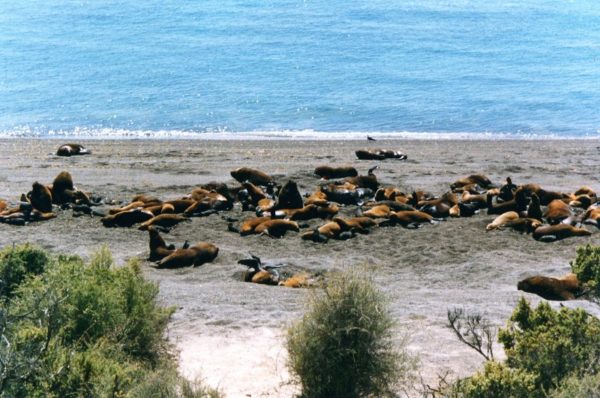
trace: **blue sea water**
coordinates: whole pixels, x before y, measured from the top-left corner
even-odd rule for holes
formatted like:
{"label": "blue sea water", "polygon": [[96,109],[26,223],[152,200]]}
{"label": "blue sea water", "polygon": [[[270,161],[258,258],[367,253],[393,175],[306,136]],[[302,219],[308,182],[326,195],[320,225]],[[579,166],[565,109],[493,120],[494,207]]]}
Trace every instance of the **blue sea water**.
{"label": "blue sea water", "polygon": [[504,135],[590,137],[600,136],[600,0],[523,0],[515,1],[419,0],[319,1],[303,0],[206,0],[202,1],[136,0],[0,0],[0,135],[69,135],[108,136],[112,134],[153,136],[182,134],[270,132],[282,134],[311,130],[315,136],[350,132],[484,134],[492,137]]}

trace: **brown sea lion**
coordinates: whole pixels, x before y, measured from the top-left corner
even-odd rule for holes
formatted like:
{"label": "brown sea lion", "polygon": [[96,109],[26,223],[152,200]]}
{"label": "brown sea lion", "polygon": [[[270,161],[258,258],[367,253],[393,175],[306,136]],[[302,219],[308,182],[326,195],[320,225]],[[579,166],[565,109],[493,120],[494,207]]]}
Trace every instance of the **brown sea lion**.
{"label": "brown sea lion", "polygon": [[139,201],[148,204],[152,203],[153,204],[162,203],[162,201],[156,197],[150,196],[143,194],[137,194],[139,195],[135,195],[132,199],[131,202],[137,202]]}
{"label": "brown sea lion", "polygon": [[571,300],[575,299],[583,293],[583,290],[576,275],[577,274],[570,273],[559,278],[540,276],[535,276],[527,278],[519,282],[517,286],[518,290],[524,291],[530,293],[536,294],[545,299],[561,301],[566,300]]}
{"label": "brown sea lion", "polygon": [[32,191],[28,193],[27,198],[33,207],[35,209],[43,213],[47,213],[52,212],[52,205],[53,201],[52,194],[49,188],[35,181],[32,186]]}
{"label": "brown sea lion", "polygon": [[340,226],[337,222],[331,221],[319,227],[314,231],[307,232],[302,234],[301,237],[304,240],[313,240],[315,233],[316,233],[328,239],[333,239],[337,237],[342,232],[342,228]]}
{"label": "brown sea lion", "polygon": [[265,222],[271,219],[270,217],[255,217],[248,219],[244,220],[240,228],[239,232],[242,236],[252,234],[254,233],[256,227]]}
{"label": "brown sea lion", "polygon": [[332,217],[338,214],[339,210],[339,206],[335,204],[331,204],[328,206],[318,206],[317,209],[317,214],[318,218],[325,219],[331,218]]}
{"label": "brown sea lion", "polygon": [[514,221],[518,219],[519,219],[519,214],[517,212],[513,211],[509,211],[500,215],[494,219],[494,221],[486,226],[486,231],[488,231],[498,229],[502,229],[505,224],[510,221]]}
{"label": "brown sea lion", "polygon": [[123,211],[119,213],[109,215],[102,218],[101,217],[101,221],[105,227],[130,227],[138,223],[142,223],[149,220],[155,216],[151,212],[141,209],[133,209],[131,210]]}
{"label": "brown sea lion", "polygon": [[353,167],[349,166],[343,166],[335,167],[329,166],[323,165],[325,166],[319,166],[315,168],[314,173],[318,176],[324,179],[333,179],[358,176],[357,170]]}
{"label": "brown sea lion", "polygon": [[527,217],[539,220],[542,220],[543,215],[539,198],[536,193],[532,193],[530,198],[530,202],[527,208]]}
{"label": "brown sea lion", "polygon": [[157,205],[161,210],[162,208],[162,203],[157,204],[151,203],[148,207],[144,202],[140,201],[134,201],[125,206],[118,208],[109,209],[109,214],[115,214],[139,208],[147,207],[149,209],[154,209]]}
{"label": "brown sea lion", "polygon": [[175,249],[172,246],[171,248],[167,246],[164,240],[159,233],[154,227],[150,226],[148,229],[149,235],[149,245],[150,253],[148,259],[150,261],[157,261],[173,253]]}
{"label": "brown sea lion", "polygon": [[579,194],[581,195],[573,196],[571,199],[568,204],[572,207],[586,209],[591,205],[596,202],[596,198],[593,198],[586,194]]}
{"label": "brown sea lion", "polygon": [[586,230],[587,229],[575,227],[569,224],[557,224],[555,225],[543,225],[535,229],[533,233],[534,239],[539,240],[545,242],[551,242],[575,236],[588,236],[592,233]]}
{"label": "brown sea lion", "polygon": [[217,257],[219,250],[216,246],[210,243],[200,242],[199,243],[186,249],[177,249],[172,253],[160,260],[157,265],[158,268],[175,268],[191,266],[199,266],[205,263],[214,261],[213,260]]}
{"label": "brown sea lion", "polygon": [[462,178],[457,180],[453,183],[450,186],[453,191],[456,189],[465,187],[466,185],[476,184],[482,188],[489,188],[492,184],[491,180],[487,176],[480,174],[474,174],[467,177]]}
{"label": "brown sea lion", "polygon": [[230,172],[231,176],[236,180],[241,183],[247,181],[251,182],[252,184],[265,186],[273,183],[273,179],[268,175],[262,171],[246,167],[242,167],[237,169]]}
{"label": "brown sea lion", "polygon": [[299,232],[300,229],[297,223],[293,221],[277,219],[272,220],[268,220],[264,222],[259,225],[254,229],[254,233],[259,234],[265,234],[271,237],[278,238],[284,236],[287,231],[292,231]]}
{"label": "brown sea lion", "polygon": [[406,160],[408,156],[399,151],[388,150],[378,149],[361,149],[354,152],[357,158],[361,160],[378,160],[391,159]]}
{"label": "brown sea lion", "polygon": [[151,226],[157,226],[165,228],[170,228],[184,221],[189,221],[189,218],[176,214],[172,214],[166,213],[168,214],[161,214],[154,217],[146,221],[140,225],[139,230],[147,230]]}
{"label": "brown sea lion", "polygon": [[583,223],[588,224],[594,225],[600,228],[600,208],[596,207],[590,207],[585,213],[582,219],[583,219]]}
{"label": "brown sea lion", "polygon": [[82,145],[74,143],[70,143],[68,144],[64,144],[60,146],[57,150],[56,155],[59,156],[64,156],[83,155],[87,155],[92,153]]}
{"label": "brown sea lion", "polygon": [[512,181],[513,180],[509,177],[506,178],[506,183],[500,187],[499,191],[498,198],[503,201],[507,201],[513,199],[515,193],[518,188]]}
{"label": "brown sea lion", "polygon": [[544,216],[547,220],[550,225],[559,223],[569,217],[573,216],[573,213],[571,209],[568,204],[561,200],[556,199],[549,203],[547,211],[544,214]]}
{"label": "brown sea lion", "polygon": [[[542,223],[540,220],[532,218],[519,218],[515,220],[507,221],[501,228],[510,228],[522,233],[528,233],[526,234],[532,233],[536,229],[542,225]],[[507,212],[503,214],[508,214]]]}
{"label": "brown sea lion", "polygon": [[439,217],[444,218],[448,217],[450,213],[450,209],[454,206],[458,204],[458,199],[456,195],[452,192],[446,192],[441,198],[435,199],[422,201],[418,203],[418,209],[431,215],[435,217]]}
{"label": "brown sea lion", "polygon": [[354,186],[361,188],[368,188],[374,191],[378,190],[379,184],[377,178],[373,172],[379,166],[374,166],[368,170],[368,174],[366,176],[362,175],[359,175],[355,177],[350,177],[345,180]]}
{"label": "brown sea lion", "polygon": [[311,205],[307,205],[300,209],[294,209],[289,212],[288,218],[293,221],[304,221],[312,219],[319,217],[318,206],[314,204],[309,204]]}
{"label": "brown sea lion", "polygon": [[6,201],[2,200],[0,200],[0,213],[6,209],[7,209],[8,205],[8,203]]}
{"label": "brown sea lion", "polygon": [[364,212],[363,213],[362,215],[367,217],[374,218],[387,218],[390,216],[391,210],[389,206],[385,205],[377,205]]}
{"label": "brown sea lion", "polygon": [[375,201],[391,200],[392,201],[396,200],[397,197],[404,198],[400,201],[403,203],[408,203],[408,198],[400,189],[393,187],[387,187],[385,188],[379,188],[376,192],[374,198]]}
{"label": "brown sea lion", "polygon": [[487,193],[487,213],[491,215],[492,214],[500,214],[511,211],[514,211],[518,213],[525,213],[527,209],[527,206],[530,200],[527,196],[527,191],[519,187],[515,192],[514,198],[510,200],[494,204],[493,201],[493,196]]}
{"label": "brown sea lion", "polygon": [[553,191],[549,191],[541,188],[539,184],[529,183],[531,184],[526,184],[519,187],[530,193],[536,193],[540,200],[540,204],[543,206],[547,206],[551,202],[556,199],[563,200],[569,200],[569,195],[559,192]]}
{"label": "brown sea lion", "polygon": [[261,200],[267,199],[269,198],[267,194],[260,188],[253,184],[247,181],[246,181],[241,184],[246,190],[247,191],[252,204],[256,206]]}
{"label": "brown sea lion", "polygon": [[404,227],[414,226],[418,226],[419,224],[430,223],[433,221],[433,217],[429,214],[421,211],[414,210],[410,211],[399,211],[391,213],[389,219],[391,223],[395,224],[399,224]]}
{"label": "brown sea lion", "polygon": [[310,281],[311,275],[307,273],[299,273],[301,274],[296,274],[285,280],[278,283],[279,286],[287,287],[292,288],[299,288],[306,287],[310,286]]}
{"label": "brown sea lion", "polygon": [[279,191],[274,209],[301,209],[303,206],[303,200],[301,195],[295,182],[291,180],[288,180]]}
{"label": "brown sea lion", "polygon": [[573,195],[577,196],[582,195],[587,195],[593,198],[596,197],[597,199],[597,195],[596,193],[591,187],[587,186],[583,186],[574,192]]}
{"label": "brown sea lion", "polygon": [[306,199],[305,204],[306,205],[315,204],[313,205],[322,206],[328,206],[329,202],[328,202],[326,193],[321,191],[322,190],[317,190],[317,191],[313,193]]}

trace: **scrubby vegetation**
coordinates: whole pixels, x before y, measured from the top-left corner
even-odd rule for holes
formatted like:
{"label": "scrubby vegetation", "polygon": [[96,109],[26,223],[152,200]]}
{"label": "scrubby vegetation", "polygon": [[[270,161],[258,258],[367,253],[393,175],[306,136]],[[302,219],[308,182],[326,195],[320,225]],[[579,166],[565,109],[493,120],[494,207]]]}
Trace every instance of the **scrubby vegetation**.
{"label": "scrubby vegetation", "polygon": [[587,245],[577,248],[576,257],[571,263],[572,270],[577,276],[578,280],[586,285],[591,290],[593,298],[600,298],[600,246]]}
{"label": "scrubby vegetation", "polygon": [[67,256],[51,257],[42,250],[26,245],[6,249],[0,252],[0,378],[0,396],[13,397],[65,397],[69,396],[106,397],[140,396],[149,397],[184,397],[219,396],[216,392],[197,386],[182,379],[177,375],[174,358],[170,355],[170,347],[164,338],[165,327],[173,310],[157,305],[158,287],[142,277],[138,264],[134,261],[122,267],[115,267],[107,249],[100,249],[87,265],[79,257]]}
{"label": "scrubby vegetation", "polygon": [[332,278],[322,292],[315,292],[310,299],[308,311],[300,322],[291,327],[288,333],[287,346],[289,353],[289,366],[302,388],[302,396],[306,398],[329,397],[327,398],[379,397],[395,395],[397,388],[409,379],[414,366],[414,359],[407,354],[403,347],[395,347],[392,339],[393,321],[389,313],[385,298],[365,276],[350,272]]}

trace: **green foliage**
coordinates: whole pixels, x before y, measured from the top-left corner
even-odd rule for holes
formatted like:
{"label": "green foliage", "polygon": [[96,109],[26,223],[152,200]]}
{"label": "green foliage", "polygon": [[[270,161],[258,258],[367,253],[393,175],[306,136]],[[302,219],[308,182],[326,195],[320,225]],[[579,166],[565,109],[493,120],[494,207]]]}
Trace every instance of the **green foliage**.
{"label": "green foliage", "polygon": [[40,274],[45,270],[50,260],[49,256],[42,250],[28,245],[24,245],[5,249],[0,252],[0,301],[12,296],[13,292],[26,278]]}
{"label": "green foliage", "polygon": [[553,310],[545,301],[541,303],[534,310],[523,297],[519,302],[506,328],[499,331],[499,340],[504,346],[507,357],[507,365],[514,369],[520,369],[535,375],[537,385],[546,390],[552,388],[563,379],[572,375],[580,375],[586,372],[597,372],[600,368],[600,321],[582,309],[571,309],[564,307],[557,311]]}
{"label": "green foliage", "polygon": [[303,396],[307,398],[324,397],[332,398],[341,397],[348,398],[374,396],[392,396],[394,390],[399,382],[406,381],[414,366],[414,362],[404,350],[398,351],[394,346],[392,339],[392,330],[394,323],[390,316],[385,298],[373,285],[371,281],[356,273],[346,273],[333,278],[325,288],[324,294],[313,294],[309,304],[309,310],[301,320],[289,329],[287,339],[287,348],[289,352],[289,367],[302,386]]}
{"label": "green foliage", "polygon": [[[158,286],[143,279],[138,263],[134,262],[118,268],[112,266],[112,258],[106,248],[101,249],[87,266],[79,257],[60,256],[52,261],[44,252],[28,246],[3,251],[2,264],[17,264],[33,276],[14,278],[10,293],[0,305],[0,396],[17,397],[58,397],[81,396],[91,397],[122,396],[147,382],[148,375],[172,366],[173,360],[169,354],[169,346],[164,339],[163,335],[172,310],[159,307],[156,301]],[[165,389],[171,389],[181,396],[182,387],[164,386]]]}
{"label": "green foliage", "polygon": [[600,374],[588,374],[580,378],[576,377],[570,377],[562,382],[560,388],[556,389],[550,394],[550,398],[600,398]]}
{"label": "green foliage", "polygon": [[576,257],[571,263],[572,272],[576,274],[580,282],[584,283],[594,291],[595,291],[596,295],[600,295],[600,246],[593,246],[588,244],[588,245],[577,248]]}
{"label": "green foliage", "polygon": [[486,398],[529,398],[540,397],[541,391],[536,387],[535,380],[535,376],[519,369],[512,369],[501,363],[494,361],[487,361],[482,371],[469,378],[460,381],[454,385],[452,391],[448,396],[453,397]]}

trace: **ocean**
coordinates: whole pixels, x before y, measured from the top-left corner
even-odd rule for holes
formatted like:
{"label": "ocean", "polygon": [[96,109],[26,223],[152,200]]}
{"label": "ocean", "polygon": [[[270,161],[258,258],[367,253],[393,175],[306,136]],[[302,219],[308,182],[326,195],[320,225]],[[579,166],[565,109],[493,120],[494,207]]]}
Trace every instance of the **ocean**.
{"label": "ocean", "polygon": [[438,138],[443,137],[600,137],[600,3],[596,0],[530,0],[508,1],[456,0],[386,1],[208,0],[203,1],[63,0],[0,0],[0,137],[66,137],[89,138],[132,137],[161,138],[272,136],[277,137],[364,137],[365,133],[394,137]]}

